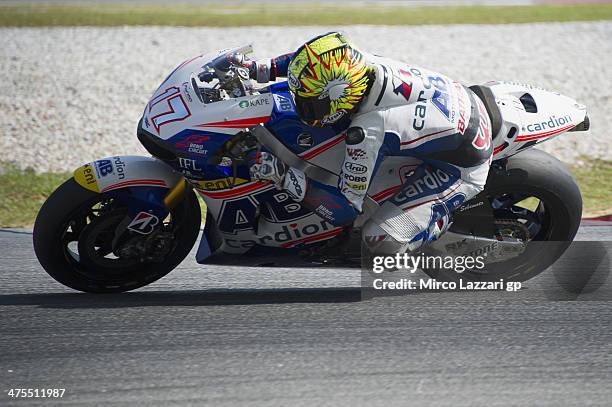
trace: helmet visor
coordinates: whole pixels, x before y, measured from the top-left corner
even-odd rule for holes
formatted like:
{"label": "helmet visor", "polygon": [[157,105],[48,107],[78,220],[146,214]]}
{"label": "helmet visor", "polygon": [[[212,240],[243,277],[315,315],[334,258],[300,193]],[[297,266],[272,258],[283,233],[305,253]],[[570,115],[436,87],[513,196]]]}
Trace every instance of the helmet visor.
{"label": "helmet visor", "polygon": [[303,122],[312,126],[323,120],[325,116],[330,114],[331,101],[328,95],[327,97],[321,99],[317,97],[305,97],[297,95],[294,95],[294,99],[297,113],[299,117]]}

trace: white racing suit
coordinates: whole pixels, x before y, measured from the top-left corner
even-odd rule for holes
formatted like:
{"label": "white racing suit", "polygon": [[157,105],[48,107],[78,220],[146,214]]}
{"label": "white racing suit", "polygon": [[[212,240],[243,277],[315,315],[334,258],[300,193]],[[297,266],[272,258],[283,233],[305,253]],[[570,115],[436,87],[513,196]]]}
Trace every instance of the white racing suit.
{"label": "white racing suit", "polygon": [[[354,207],[360,210],[370,181],[383,155],[408,155],[420,158],[425,162],[407,176],[401,190],[378,209],[364,227],[362,238],[373,252],[389,254],[413,250],[436,237],[448,226],[448,215],[465,201],[482,191],[486,182],[492,154],[491,129],[490,120],[483,103],[471,90],[441,74],[378,57],[368,56],[368,60],[376,67],[376,80],[368,96],[352,119],[346,138],[347,148],[341,175],[340,189]],[[350,171],[357,165],[367,166],[366,173],[358,178]]]}
{"label": "white racing suit", "polygon": [[[363,226],[362,237],[371,253],[390,254],[414,250],[443,233],[448,224],[449,214],[464,202],[482,191],[486,182],[492,154],[492,139],[490,119],[482,102],[470,89],[441,74],[384,58],[365,54],[367,61],[375,71],[375,80],[368,94],[352,118],[346,133],[346,152],[340,176],[339,188],[352,207],[361,212],[370,182],[383,158],[388,155],[417,157],[424,162],[408,174],[401,190],[381,205]],[[343,211],[331,207],[321,209],[326,200],[316,192],[322,188],[309,182],[304,203],[333,224],[346,224],[354,219],[343,215]]]}

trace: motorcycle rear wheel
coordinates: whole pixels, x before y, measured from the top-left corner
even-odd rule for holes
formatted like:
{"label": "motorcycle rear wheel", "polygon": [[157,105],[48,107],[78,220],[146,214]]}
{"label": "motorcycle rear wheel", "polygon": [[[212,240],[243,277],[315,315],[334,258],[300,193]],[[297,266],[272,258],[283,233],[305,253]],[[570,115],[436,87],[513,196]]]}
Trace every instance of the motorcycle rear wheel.
{"label": "motorcycle rear wheel", "polygon": [[[523,253],[516,257],[502,262],[489,264],[482,270],[467,270],[461,273],[445,269],[425,269],[425,273],[439,281],[497,281],[501,279],[508,281],[525,281],[543,272],[550,266],[568,249],[578,230],[582,214],[582,197],[578,186],[567,168],[557,159],[541,150],[531,149],[510,157],[502,170],[491,170],[485,189],[478,197],[485,196],[492,205],[495,222],[513,222],[520,229],[528,231],[527,245]],[[529,210],[526,206],[530,199],[533,207]],[[456,216],[470,216],[467,212]]]}

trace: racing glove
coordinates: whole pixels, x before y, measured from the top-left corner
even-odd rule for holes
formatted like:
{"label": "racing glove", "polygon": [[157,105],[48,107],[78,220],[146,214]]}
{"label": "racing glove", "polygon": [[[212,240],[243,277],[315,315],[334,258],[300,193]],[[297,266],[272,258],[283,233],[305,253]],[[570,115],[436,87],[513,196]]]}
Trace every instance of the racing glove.
{"label": "racing glove", "polygon": [[254,61],[249,68],[250,77],[255,80],[259,83],[267,83],[275,79],[275,77],[271,71],[273,64],[271,59],[260,60]]}
{"label": "racing glove", "polygon": [[288,166],[272,154],[265,152],[260,152],[255,155],[253,162],[250,168],[251,177],[256,180],[272,182],[278,190],[285,190],[291,197],[294,201],[301,202],[306,194],[307,186],[307,181],[304,173],[300,170],[296,168]]}
{"label": "racing glove", "polygon": [[277,79],[277,77],[286,77],[289,64],[293,55],[293,53],[284,54],[274,58],[259,59],[254,61],[249,59],[248,57],[240,53],[235,53],[229,56],[229,62],[235,65],[241,66],[249,71],[249,77],[256,80],[259,83],[268,83]]}

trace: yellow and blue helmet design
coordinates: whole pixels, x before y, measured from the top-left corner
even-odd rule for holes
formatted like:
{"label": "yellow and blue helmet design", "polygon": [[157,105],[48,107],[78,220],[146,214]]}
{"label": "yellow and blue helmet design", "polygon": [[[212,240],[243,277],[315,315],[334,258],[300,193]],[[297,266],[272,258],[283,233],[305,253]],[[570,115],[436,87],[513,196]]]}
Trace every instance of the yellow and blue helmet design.
{"label": "yellow and blue helmet design", "polygon": [[341,34],[337,32],[333,32],[312,39],[297,50],[294,54],[288,68],[288,83],[295,101],[297,113],[304,122],[310,125],[319,126],[331,125],[356,110],[359,104],[368,92],[371,81],[372,71],[366,64],[364,56]]}

